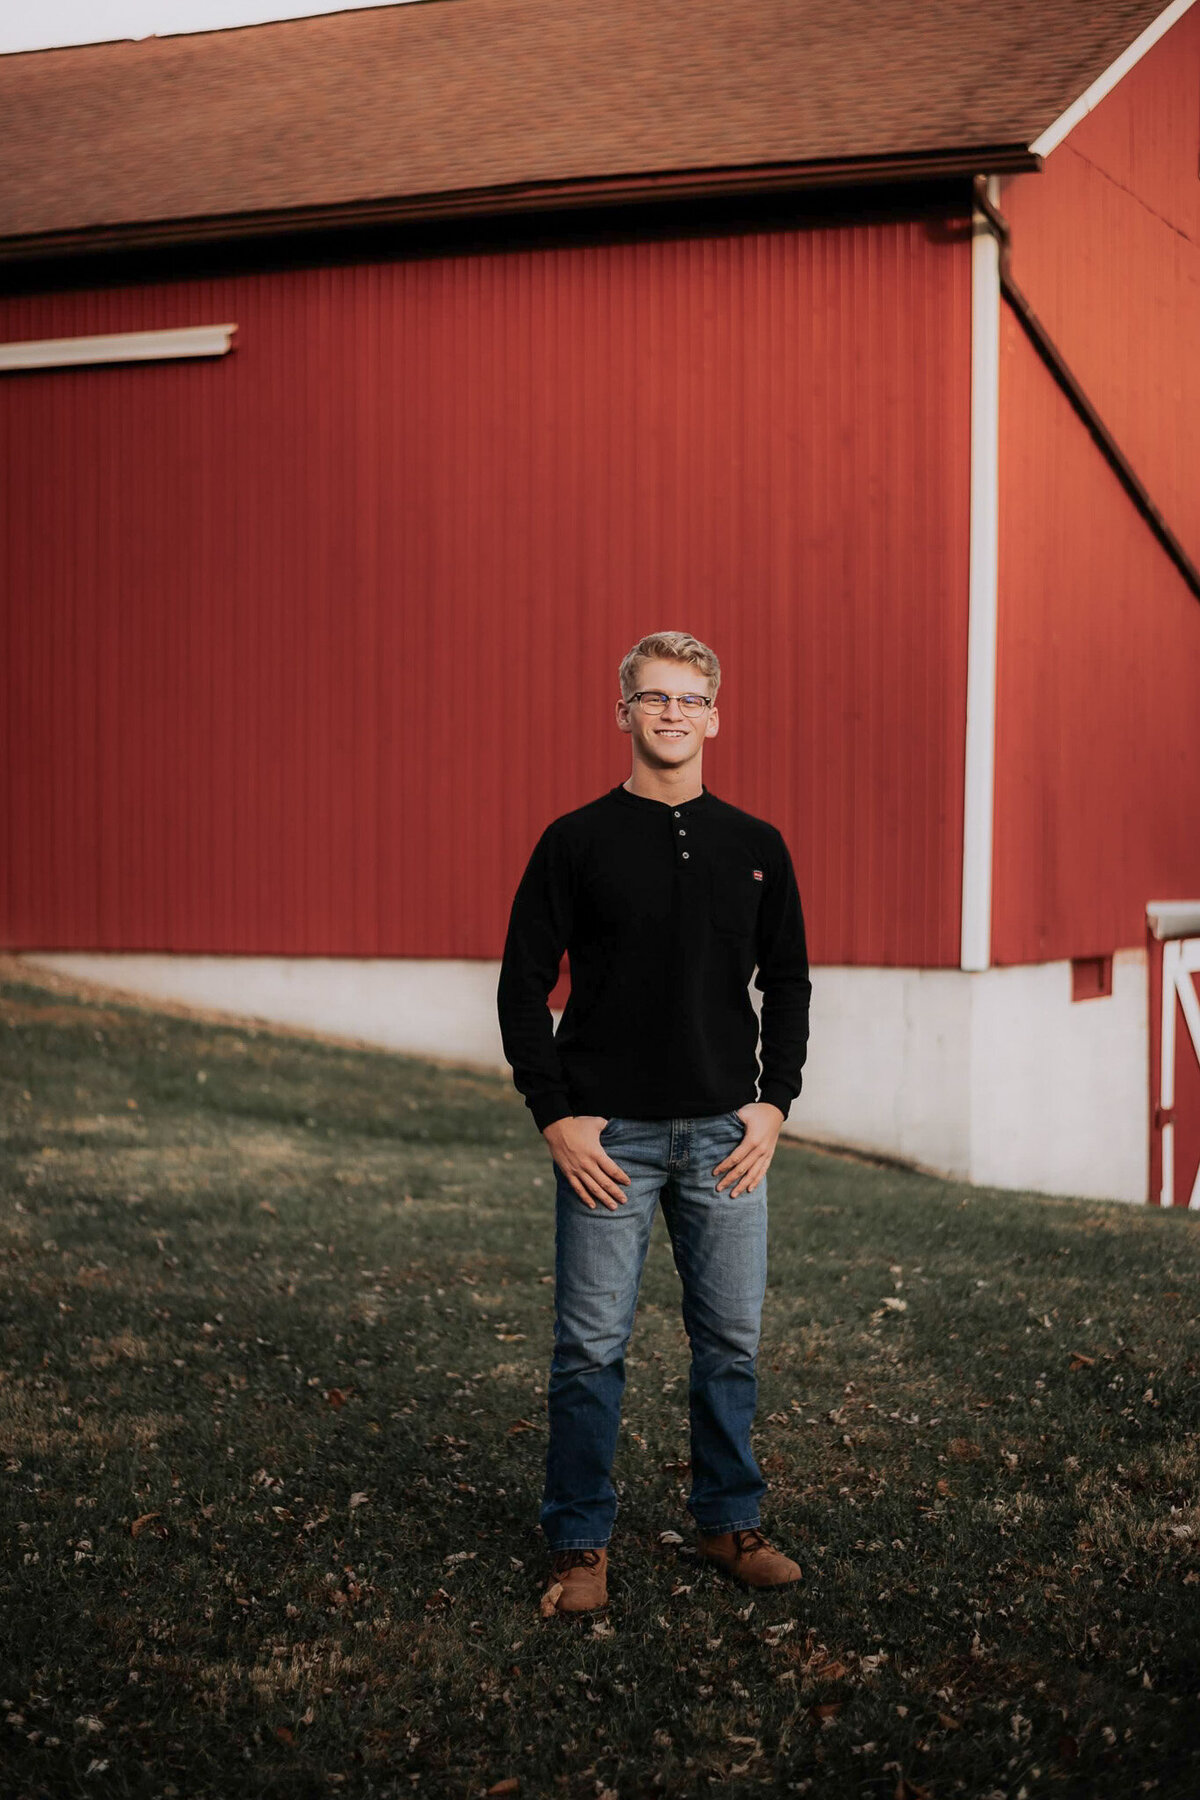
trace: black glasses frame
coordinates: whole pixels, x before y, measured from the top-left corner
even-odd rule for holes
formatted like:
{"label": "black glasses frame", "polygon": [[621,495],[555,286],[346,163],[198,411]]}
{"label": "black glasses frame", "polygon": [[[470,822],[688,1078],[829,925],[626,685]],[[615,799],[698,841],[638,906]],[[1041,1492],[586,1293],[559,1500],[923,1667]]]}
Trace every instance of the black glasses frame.
{"label": "black glasses frame", "polygon": [[647,696],[660,699],[664,702],[664,706],[673,699],[681,703],[685,697],[701,700],[706,708],[711,708],[714,703],[713,697],[701,695],[689,692],[685,695],[666,694],[663,690],[640,690],[629,697],[625,704],[630,705],[635,701],[644,703]]}

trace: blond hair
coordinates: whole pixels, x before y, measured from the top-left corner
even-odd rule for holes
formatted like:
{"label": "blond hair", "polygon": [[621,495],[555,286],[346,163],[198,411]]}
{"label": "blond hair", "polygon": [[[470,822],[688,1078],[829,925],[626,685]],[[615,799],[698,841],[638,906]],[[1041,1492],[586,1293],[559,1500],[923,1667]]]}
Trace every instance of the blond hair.
{"label": "blond hair", "polygon": [[681,631],[662,631],[643,636],[627,653],[619,666],[619,681],[623,699],[628,700],[637,689],[639,670],[644,662],[661,659],[687,663],[696,668],[707,680],[710,694],[715,700],[721,677],[719,660],[711,649],[692,635]]}

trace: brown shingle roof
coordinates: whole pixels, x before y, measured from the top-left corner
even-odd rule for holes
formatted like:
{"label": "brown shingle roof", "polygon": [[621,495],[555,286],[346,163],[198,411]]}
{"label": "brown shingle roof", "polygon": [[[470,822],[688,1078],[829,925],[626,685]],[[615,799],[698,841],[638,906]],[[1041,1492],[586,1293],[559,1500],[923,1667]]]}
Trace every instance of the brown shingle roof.
{"label": "brown shingle roof", "polygon": [[407,196],[434,197],[630,174],[894,158],[916,152],[1027,145],[1071,103],[1162,10],[1161,0],[724,0],[431,0],[411,4],[202,35],[80,47],[0,58],[0,239],[352,205]]}

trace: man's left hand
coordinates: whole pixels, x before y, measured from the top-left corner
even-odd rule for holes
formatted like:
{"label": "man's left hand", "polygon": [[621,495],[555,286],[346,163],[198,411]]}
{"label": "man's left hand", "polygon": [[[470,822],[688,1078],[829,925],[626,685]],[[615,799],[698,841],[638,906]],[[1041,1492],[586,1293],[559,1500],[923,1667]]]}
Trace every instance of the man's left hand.
{"label": "man's left hand", "polygon": [[735,1150],[715,1166],[713,1173],[718,1179],[718,1193],[733,1183],[731,1198],[735,1198],[746,1191],[754,1192],[770,1166],[785,1116],[779,1108],[770,1103],[756,1102],[737,1110],[746,1127],[745,1135]]}

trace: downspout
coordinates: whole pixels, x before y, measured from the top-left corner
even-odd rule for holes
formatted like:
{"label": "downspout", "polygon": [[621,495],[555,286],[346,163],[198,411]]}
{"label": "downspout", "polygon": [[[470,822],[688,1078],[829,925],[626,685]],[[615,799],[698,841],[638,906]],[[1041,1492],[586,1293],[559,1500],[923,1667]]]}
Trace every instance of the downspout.
{"label": "downspout", "polygon": [[1200,600],[1200,571],[1155,505],[1149,493],[1010,273],[1011,227],[997,205],[996,182],[977,175],[974,182],[975,217],[983,217],[998,249],[999,287],[1029,339],[1077,413],[1137,509],[1193,593]]}

